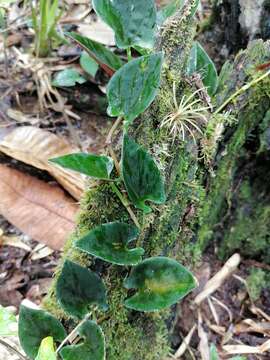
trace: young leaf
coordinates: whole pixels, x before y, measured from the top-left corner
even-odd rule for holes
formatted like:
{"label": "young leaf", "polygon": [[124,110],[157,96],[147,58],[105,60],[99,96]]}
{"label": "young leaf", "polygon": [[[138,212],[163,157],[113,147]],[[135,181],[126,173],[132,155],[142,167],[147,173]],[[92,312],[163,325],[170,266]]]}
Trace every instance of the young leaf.
{"label": "young leaf", "polygon": [[109,103],[108,114],[111,116],[124,116],[125,120],[130,123],[137,117],[147,109],[154,99],[156,95],[160,82],[161,69],[163,57],[162,53],[155,53],[155,54],[144,56],[129,62],[114,74],[109,83],[107,89],[107,95]]}
{"label": "young leaf", "polygon": [[38,353],[38,354],[35,360],[57,360],[57,356],[54,347],[54,342],[52,337],[47,337],[42,340]]}
{"label": "young leaf", "polygon": [[116,43],[119,48],[127,48],[136,45],[147,48],[152,48],[154,43],[155,28],[156,20],[156,8],[154,0],[113,0],[115,1],[107,0],[93,0],[92,2],[94,9],[99,16],[114,30],[115,34]]}
{"label": "young leaf", "polygon": [[66,259],[61,274],[58,279],[56,287],[56,295],[59,302],[63,309],[69,314],[80,319],[84,317],[89,311],[90,305],[96,304],[100,306],[103,310],[107,310],[106,295],[106,289],[100,277],[90,270]]}
{"label": "young leaf", "polygon": [[73,345],[64,347],[60,352],[60,354],[63,360],[72,360],[76,359],[85,360],[105,360],[105,342],[104,335],[101,329],[97,324],[92,321],[87,321],[80,326],[78,330],[79,335],[83,338],[83,342],[78,345]]}
{"label": "young leaf", "polygon": [[196,282],[192,274],[184,267],[174,260],[164,257],[156,257],[145,260],[134,268],[129,276],[124,283],[124,286],[128,289],[138,289],[138,292],[133,296],[127,299],[125,302],[126,307],[139,311],[143,311],[147,312],[152,311],[157,311],[168,307],[178,302],[182,298],[187,295],[190,291],[196,287]]}
{"label": "young leaf", "polygon": [[49,161],[61,166],[62,167],[70,169],[94,178],[108,180],[113,169],[114,165],[113,160],[106,156],[101,156],[93,154],[83,153],[75,153],[73,154],[66,155],[56,158],[50,159]]}
{"label": "young leaf", "polygon": [[151,208],[145,204],[145,201],[151,201],[157,204],[163,204],[166,200],[164,185],[164,181],[158,168],[155,162],[148,152],[147,152],[132,139],[127,136],[129,135],[124,135],[122,153],[121,167],[123,179],[130,199],[135,206],[147,213],[151,212]]}
{"label": "young leaf", "polygon": [[217,350],[215,345],[213,344],[211,344],[210,351],[210,360],[219,360],[219,358]]}
{"label": "young leaf", "polygon": [[38,354],[39,347],[43,339],[50,336],[53,337],[54,341],[61,342],[65,339],[66,335],[65,329],[59,321],[55,317],[48,313],[42,310],[38,310],[29,308],[21,305],[20,309],[19,318],[19,335],[20,343],[22,347],[25,352],[31,359],[35,359]]}
{"label": "young leaf", "polygon": [[185,1],[183,0],[172,0],[169,4],[160,9],[157,14],[157,23],[158,25],[162,25],[166,19],[172,16],[179,10],[183,7]]}
{"label": "young leaf", "polygon": [[138,230],[135,226],[118,222],[113,222],[111,223],[103,224],[95,228],[84,237],[77,241],[76,245],[79,249],[104,260],[119,265],[134,265],[140,262],[144,251],[142,248],[137,248],[129,249],[128,244],[137,238],[139,234]]}
{"label": "young leaf", "polygon": [[80,64],[82,68],[85,72],[93,77],[95,77],[99,67],[98,63],[92,58],[89,56],[87,52],[83,51],[83,52],[80,57]]}
{"label": "young leaf", "polygon": [[0,305],[0,336],[9,336],[16,335],[17,333],[17,321],[15,315],[7,309]]}
{"label": "young leaf", "polygon": [[188,65],[187,66],[187,75],[191,75],[194,73],[199,73],[201,76],[204,85],[207,89],[210,96],[214,95],[217,89],[218,85],[218,76],[217,71],[215,65],[201,45],[197,42],[195,42],[192,48]]}
{"label": "young leaf", "polygon": [[72,68],[68,68],[57,73],[52,82],[52,85],[56,87],[71,87],[76,85],[76,83],[82,84],[86,82],[87,80],[83,77],[80,74],[77,70]]}
{"label": "young leaf", "polygon": [[106,72],[111,76],[113,75],[115,71],[122,67],[123,64],[121,59],[111,51],[101,44],[84,36],[78,34],[74,32],[66,33],[66,35],[78,43],[101,67]]}

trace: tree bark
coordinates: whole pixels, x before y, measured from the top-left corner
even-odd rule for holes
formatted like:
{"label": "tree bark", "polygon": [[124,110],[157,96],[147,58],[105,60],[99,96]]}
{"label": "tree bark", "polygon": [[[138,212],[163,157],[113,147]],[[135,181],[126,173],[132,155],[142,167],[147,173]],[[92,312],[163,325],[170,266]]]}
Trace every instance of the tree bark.
{"label": "tree bark", "polygon": [[[264,79],[228,104],[221,112],[209,115],[209,122],[202,137],[195,132],[196,144],[187,133],[185,142],[179,140],[173,142],[165,129],[160,127],[160,122],[172,110],[173,98],[173,86],[175,82],[177,99],[179,103],[183,95],[191,95],[197,88],[185,75],[185,68],[195,34],[195,25],[189,11],[196,0],[192,0],[162,27],[156,46],[157,51],[162,50],[165,55],[165,62],[159,94],[153,104],[140,118],[136,120],[129,131],[133,138],[151,152],[164,175],[166,182],[167,202],[161,206],[154,206],[151,214],[144,217],[140,211],[134,211],[142,227],[139,243],[145,248],[147,257],[160,255],[172,257],[192,269],[199,260],[201,252],[211,241],[217,242],[230,235],[232,224],[239,222],[240,214],[245,202],[242,202],[240,187],[248,182],[250,190],[256,199],[267,191],[266,181],[268,174],[261,169],[260,173],[262,177],[254,190],[256,174],[244,176],[248,170],[251,156],[253,165],[257,167],[260,157],[267,157],[267,150],[269,146],[269,117],[267,111],[270,105],[269,94],[269,78]],[[122,285],[127,269],[108,265],[101,261],[82,254],[73,248],[73,241],[101,223],[119,220],[126,222],[131,222],[129,215],[111,189],[110,185],[102,183],[95,188],[90,184],[81,204],[81,212],[77,222],[77,229],[66,245],[62,261],[68,258],[92,269],[102,276],[108,289],[109,311],[105,314],[95,313],[105,334],[107,346],[107,358],[111,360],[162,360],[169,354],[176,315],[176,307],[163,312],[147,314],[128,310],[122,304],[128,293]],[[258,76],[254,66],[269,59],[269,45],[259,41],[250,45],[249,49],[238,56],[234,64],[226,65],[222,72],[222,78],[215,101],[215,107],[219,106],[244,84]],[[55,283],[42,306],[64,321],[67,326],[74,326],[73,321],[59,307],[55,298]],[[262,212],[269,211],[268,202],[265,197],[262,201],[261,212],[251,214],[258,223]],[[118,156],[121,142],[120,132],[115,139]],[[266,231],[258,227],[263,239]],[[250,144],[254,138],[256,153]],[[61,263],[56,273],[55,280],[61,270]],[[229,253],[226,245],[223,253]],[[230,240],[226,240],[225,244],[231,244]]]}

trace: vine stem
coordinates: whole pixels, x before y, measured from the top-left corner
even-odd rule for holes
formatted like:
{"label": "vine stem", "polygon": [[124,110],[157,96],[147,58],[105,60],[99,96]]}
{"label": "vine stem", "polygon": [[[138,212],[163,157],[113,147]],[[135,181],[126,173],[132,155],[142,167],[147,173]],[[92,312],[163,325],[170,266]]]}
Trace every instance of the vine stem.
{"label": "vine stem", "polygon": [[113,149],[112,144],[112,138],[116,130],[117,130],[121,123],[123,119],[123,117],[121,116],[119,116],[113,125],[109,132],[105,143],[108,148],[110,155],[114,161],[117,172],[119,177],[121,172],[120,169],[120,165],[116,155]]}
{"label": "vine stem", "polygon": [[14,347],[2,339],[0,337],[0,344],[2,345],[15,354],[23,360],[28,360],[28,358],[26,357],[21,353]]}
{"label": "vine stem", "polygon": [[231,102],[240,95],[249,89],[253,86],[257,84],[263,80],[268,76],[270,75],[270,70],[268,70],[268,71],[258,78],[255,79],[242,87],[226,100],[213,114],[213,115],[217,115],[218,114]]}
{"label": "vine stem", "polygon": [[71,332],[62,342],[59,346],[56,351],[56,354],[60,353],[59,352],[67,342],[69,342],[77,332],[78,330],[85,322],[89,320],[92,315],[92,311],[91,313],[87,314],[84,318]]}
{"label": "vine stem", "polygon": [[130,62],[132,60],[131,47],[128,47],[127,50],[127,54],[128,62]]}

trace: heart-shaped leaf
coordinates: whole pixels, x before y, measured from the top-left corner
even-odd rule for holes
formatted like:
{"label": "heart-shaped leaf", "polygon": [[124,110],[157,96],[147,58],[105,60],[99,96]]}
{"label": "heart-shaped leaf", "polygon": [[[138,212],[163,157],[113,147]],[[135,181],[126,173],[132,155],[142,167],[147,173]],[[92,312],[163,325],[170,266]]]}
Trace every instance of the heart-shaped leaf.
{"label": "heart-shaped leaf", "polygon": [[52,337],[48,337],[44,339],[43,339],[40,346],[38,353],[38,354],[35,360],[57,360],[57,356],[54,347],[54,342]]}
{"label": "heart-shaped leaf", "polygon": [[101,156],[93,154],[83,153],[75,153],[51,159],[49,161],[61,166],[78,172],[94,178],[108,180],[113,169],[114,165],[113,160],[109,157],[105,156]]}
{"label": "heart-shaped leaf", "polygon": [[111,223],[103,224],[95,228],[84,237],[77,241],[76,246],[80,249],[92,255],[112,263],[119,265],[134,265],[140,262],[145,250],[141,248],[128,249],[128,244],[137,238],[139,234],[138,230],[135,226],[118,222],[113,222]]}
{"label": "heart-shaped leaf", "polygon": [[114,74],[109,83],[107,89],[107,95],[109,103],[108,114],[111,116],[124,116],[125,120],[130,123],[137,117],[147,109],[154,99],[156,95],[160,82],[161,69],[163,56],[162,53],[157,53],[150,55],[144,56],[129,62]]}
{"label": "heart-shaped leaf", "polygon": [[0,305],[0,336],[9,336],[16,335],[17,333],[17,323],[16,316],[11,312],[7,309]]}
{"label": "heart-shaped leaf", "polygon": [[95,77],[99,67],[98,63],[91,57],[89,55],[86,51],[83,51],[80,57],[80,64],[82,68],[85,72],[93,77]]}
{"label": "heart-shaped leaf", "polygon": [[140,146],[132,139],[128,135],[124,135],[122,153],[122,157],[121,166],[123,179],[130,199],[135,206],[147,213],[151,212],[151,208],[145,204],[145,201],[151,201],[157,204],[163,204],[166,200],[164,185],[164,181],[158,168],[155,162],[148,152]]}
{"label": "heart-shaped leaf", "polygon": [[157,16],[157,23],[158,25],[162,25],[166,19],[172,16],[179,10],[183,7],[185,1],[183,0],[173,0],[167,5],[158,11]]}
{"label": "heart-shaped leaf", "polygon": [[54,341],[61,342],[65,339],[66,335],[65,329],[59,321],[53,316],[45,311],[41,310],[32,309],[21,305],[20,309],[19,318],[19,335],[20,343],[27,356],[31,358],[31,359],[35,359],[38,354],[39,348],[41,343],[43,339],[50,336],[53,337]]}
{"label": "heart-shaped leaf", "polygon": [[217,71],[215,65],[201,45],[197,42],[195,42],[192,48],[187,68],[187,75],[191,75],[194,73],[199,73],[201,76],[204,85],[207,89],[210,96],[214,95],[217,89],[218,85],[218,76]]}
{"label": "heart-shaped leaf", "polygon": [[126,48],[137,45],[147,48],[152,48],[154,43],[155,28],[156,22],[156,8],[154,0],[93,0],[92,2],[94,9],[99,16],[114,30],[115,34],[116,43],[119,48]]}
{"label": "heart-shaped leaf", "polygon": [[76,69],[72,68],[68,68],[61,71],[57,73],[52,82],[52,85],[56,87],[71,87],[76,85],[76,83],[81,84],[85,83],[87,81]]}
{"label": "heart-shaped leaf", "polygon": [[78,331],[79,335],[83,338],[83,342],[78,345],[73,345],[64,347],[60,352],[60,354],[63,360],[73,360],[77,359],[84,360],[105,360],[105,342],[104,335],[101,329],[97,324],[92,321],[86,321],[79,327]]}
{"label": "heart-shaped leaf", "polygon": [[106,72],[111,76],[113,75],[115,71],[122,67],[123,64],[121,59],[111,51],[102,44],[74,32],[66,33],[66,35],[78,43],[103,69]]}
{"label": "heart-shaped leaf", "polygon": [[190,292],[196,286],[196,282],[192,274],[184,267],[174,260],[164,257],[156,257],[145,260],[134,268],[124,284],[127,289],[139,289],[136,294],[125,301],[125,305],[129,308],[140,311],[157,311],[168,307],[176,303]]}
{"label": "heart-shaped leaf", "polygon": [[99,276],[90,270],[66,259],[61,273],[57,281],[56,288],[56,296],[62,308],[69,314],[80,319],[89,313],[91,305],[95,304],[99,305],[102,310],[106,310],[108,306],[106,302],[106,290],[103,282]]}

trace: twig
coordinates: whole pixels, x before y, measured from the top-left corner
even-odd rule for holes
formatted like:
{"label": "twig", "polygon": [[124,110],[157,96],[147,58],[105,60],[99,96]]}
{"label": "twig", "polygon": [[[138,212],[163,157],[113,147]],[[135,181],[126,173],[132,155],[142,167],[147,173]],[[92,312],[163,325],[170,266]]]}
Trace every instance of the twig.
{"label": "twig", "polygon": [[56,354],[60,353],[59,352],[66,343],[70,341],[77,332],[80,327],[88,320],[89,320],[92,314],[92,312],[88,314],[84,317],[84,318],[72,331],[62,342],[59,346],[56,351]]}
{"label": "twig", "polygon": [[11,351],[18,356],[23,360],[28,360],[28,358],[26,357],[21,353],[14,347],[2,339],[0,337],[0,344],[7,348],[7,349]]}
{"label": "twig", "polygon": [[197,329],[197,325],[195,324],[191,329],[187,335],[183,340],[179,348],[174,355],[173,358],[176,359],[180,358],[185,352],[189,346],[191,340],[196,329]]}

